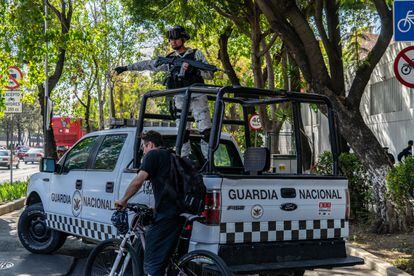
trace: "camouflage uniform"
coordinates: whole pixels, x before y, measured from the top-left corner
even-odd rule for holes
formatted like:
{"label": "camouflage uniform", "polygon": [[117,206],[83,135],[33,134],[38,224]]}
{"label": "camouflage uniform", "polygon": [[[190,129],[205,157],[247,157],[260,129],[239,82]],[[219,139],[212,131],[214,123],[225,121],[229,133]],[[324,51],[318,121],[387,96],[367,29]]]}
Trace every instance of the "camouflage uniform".
{"label": "camouflage uniform", "polygon": [[[190,107],[189,111],[192,112],[198,129],[201,133],[205,132],[208,137],[208,130],[212,127],[210,111],[208,105],[207,95],[203,94],[195,93],[191,95]],[[155,71],[170,71],[170,65],[166,64],[163,64],[159,66],[155,66],[156,60],[148,60],[144,61],[141,61],[127,66],[129,71],[142,71],[146,70]],[[207,159],[208,149],[208,143],[205,141],[209,139],[207,136],[203,139],[201,139],[201,150],[205,159]],[[184,95],[176,95],[174,98],[176,108],[181,110],[184,103]],[[188,156],[191,151],[190,142],[188,141],[183,144],[181,152],[181,156]],[[200,61],[204,63],[208,63],[201,51],[197,50],[195,53],[194,57],[196,61]],[[180,54],[176,51],[169,56],[177,56],[184,58],[188,55],[193,53],[194,49],[188,48],[184,54]],[[204,79],[212,79],[214,74],[213,72],[200,70],[201,77]],[[191,127],[191,123],[187,123],[187,129]],[[179,128],[179,118],[176,122]]]}

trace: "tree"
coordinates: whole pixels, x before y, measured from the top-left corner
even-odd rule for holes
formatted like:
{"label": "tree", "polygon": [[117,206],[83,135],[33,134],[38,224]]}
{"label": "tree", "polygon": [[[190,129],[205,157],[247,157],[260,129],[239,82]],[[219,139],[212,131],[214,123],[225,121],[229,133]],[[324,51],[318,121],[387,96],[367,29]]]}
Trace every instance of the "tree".
{"label": "tree", "polygon": [[[316,0],[313,18],[316,26],[316,31],[313,27],[311,20],[307,20],[303,10],[305,5],[292,0],[274,0],[270,1],[258,0],[257,2],[267,19],[272,29],[280,35],[299,67],[305,79],[309,84],[313,92],[325,95],[331,100],[336,110],[341,132],[346,134],[347,141],[365,166],[372,180],[376,207],[377,220],[376,229],[380,232],[387,232],[404,229],[405,225],[405,218],[404,213],[397,212],[392,199],[388,198],[385,177],[391,166],[380,144],[372,132],[364,122],[359,109],[362,95],[374,68],[384,53],[392,37],[392,13],[390,8],[384,0],[372,0],[380,19],[381,25],[381,32],[375,45],[366,58],[357,68],[349,92],[345,88],[344,67],[342,57],[342,45],[340,27],[340,19],[341,1],[325,0]],[[325,61],[319,42],[320,38],[327,56]]]}

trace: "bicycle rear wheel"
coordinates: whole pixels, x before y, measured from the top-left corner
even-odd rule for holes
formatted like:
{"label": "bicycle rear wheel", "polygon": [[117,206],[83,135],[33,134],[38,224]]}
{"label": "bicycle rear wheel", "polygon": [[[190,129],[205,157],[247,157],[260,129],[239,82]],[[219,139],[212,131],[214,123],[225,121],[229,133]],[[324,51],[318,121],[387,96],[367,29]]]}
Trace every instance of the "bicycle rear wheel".
{"label": "bicycle rear wheel", "polygon": [[192,276],[196,275],[209,276],[214,276],[218,275],[225,276],[230,276],[231,274],[229,269],[225,263],[220,257],[213,253],[205,250],[195,250],[184,255],[179,261],[177,265],[178,275],[185,275]]}
{"label": "bicycle rear wheel", "polygon": [[[97,245],[94,249],[90,254],[87,261],[84,274],[86,276],[96,276],[109,275],[117,257],[120,252],[121,239],[110,239],[104,241]],[[139,275],[138,268],[138,258],[136,253],[134,249],[127,243],[125,248],[125,252],[122,252],[121,259],[115,270],[115,275],[128,275],[134,276]],[[129,256],[129,262],[127,266],[124,274],[122,274],[122,268],[127,256]]]}

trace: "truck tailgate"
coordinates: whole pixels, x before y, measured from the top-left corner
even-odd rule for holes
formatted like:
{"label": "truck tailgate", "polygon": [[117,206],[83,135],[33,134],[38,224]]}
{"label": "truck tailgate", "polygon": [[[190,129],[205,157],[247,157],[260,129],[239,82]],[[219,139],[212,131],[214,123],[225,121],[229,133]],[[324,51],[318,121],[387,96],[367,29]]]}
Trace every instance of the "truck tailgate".
{"label": "truck tailgate", "polygon": [[312,240],[338,238],[348,238],[348,222],[346,218],[348,192],[347,187],[347,180],[342,178],[307,177],[297,178],[263,178],[245,177],[241,179],[224,178],[222,184],[222,195],[220,233],[220,244],[301,240]]}

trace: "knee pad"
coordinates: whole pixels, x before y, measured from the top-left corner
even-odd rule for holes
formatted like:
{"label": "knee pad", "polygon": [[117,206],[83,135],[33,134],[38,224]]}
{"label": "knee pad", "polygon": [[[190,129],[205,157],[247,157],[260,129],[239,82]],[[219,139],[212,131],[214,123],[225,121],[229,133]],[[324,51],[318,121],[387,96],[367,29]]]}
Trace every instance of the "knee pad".
{"label": "knee pad", "polygon": [[208,143],[209,141],[211,131],[210,127],[209,129],[205,129],[205,130],[201,132],[202,136],[202,139],[206,142]]}

